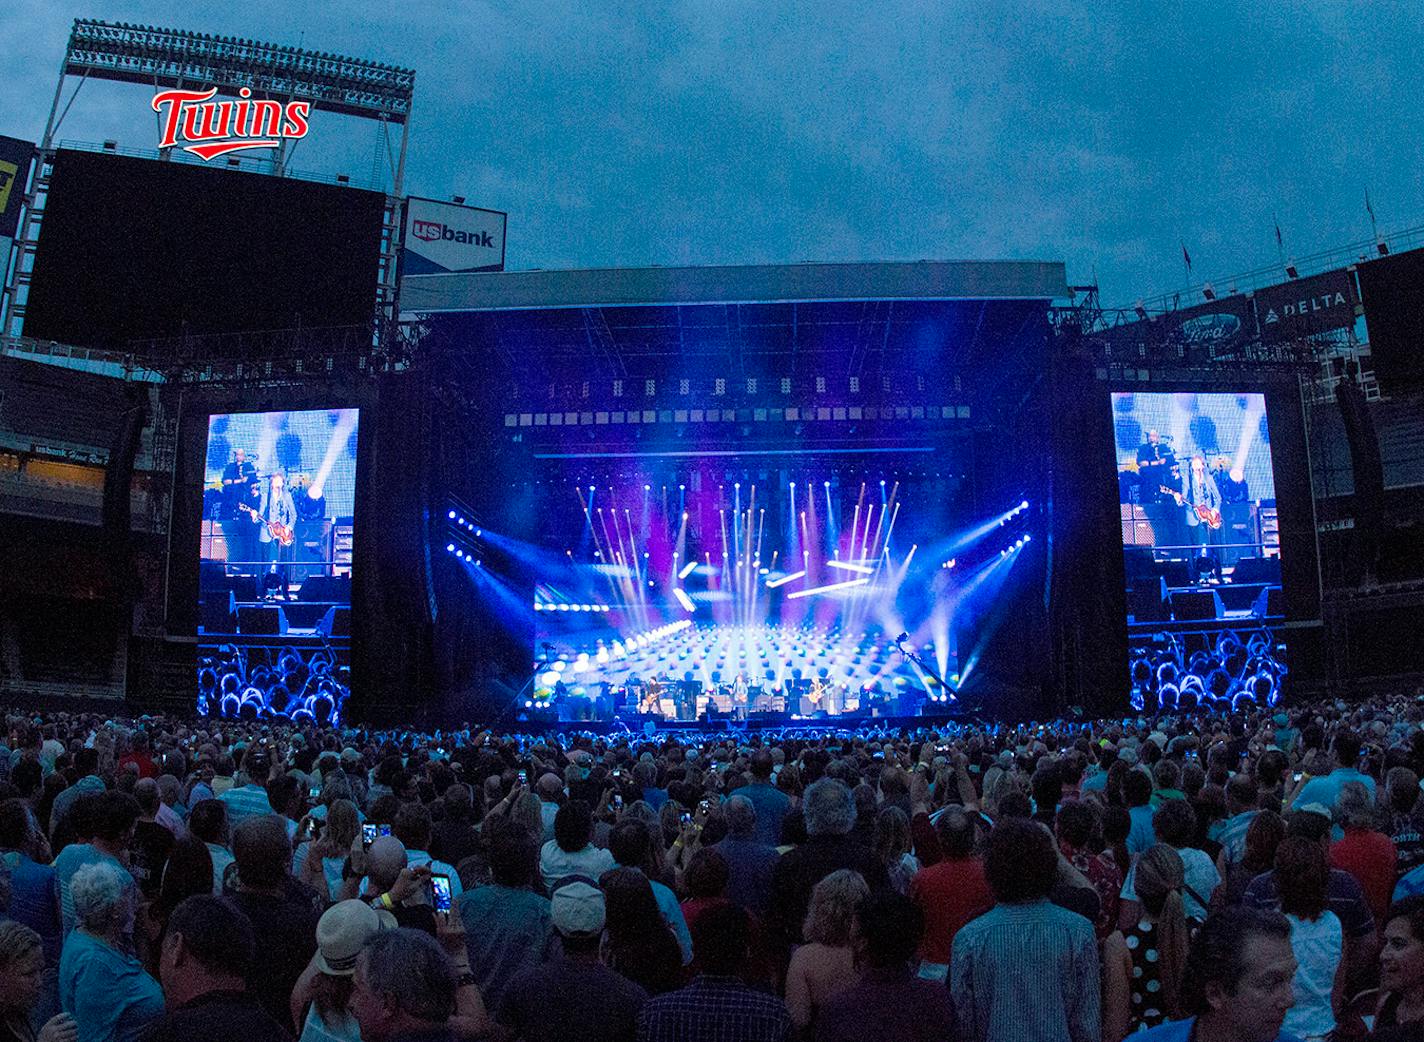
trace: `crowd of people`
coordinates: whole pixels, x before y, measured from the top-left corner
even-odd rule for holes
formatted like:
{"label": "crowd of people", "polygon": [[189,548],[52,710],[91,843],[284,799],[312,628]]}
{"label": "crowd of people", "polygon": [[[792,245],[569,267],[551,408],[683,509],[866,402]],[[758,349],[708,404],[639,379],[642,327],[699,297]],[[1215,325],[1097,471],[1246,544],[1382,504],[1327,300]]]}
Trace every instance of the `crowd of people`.
{"label": "crowd of people", "polygon": [[10,710],[0,742],[0,1042],[518,1040],[529,1042],[867,1040],[1242,1042],[1424,1039],[1424,697],[1037,725],[958,724],[908,730],[517,734],[321,728],[288,721],[223,721]]}

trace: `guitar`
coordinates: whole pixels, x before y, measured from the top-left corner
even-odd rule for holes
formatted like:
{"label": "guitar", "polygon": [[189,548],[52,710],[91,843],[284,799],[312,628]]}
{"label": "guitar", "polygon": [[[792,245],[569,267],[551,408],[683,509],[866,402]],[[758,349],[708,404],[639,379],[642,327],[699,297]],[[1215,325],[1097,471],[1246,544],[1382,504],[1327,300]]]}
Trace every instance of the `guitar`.
{"label": "guitar", "polygon": [[252,516],[255,521],[265,524],[271,536],[283,546],[289,546],[293,544],[295,537],[292,529],[278,521],[264,522],[257,510],[245,504],[238,504],[239,508]]}
{"label": "guitar", "polygon": [[[1192,506],[1199,519],[1214,530],[1222,527],[1223,521],[1221,512],[1203,504]],[[1162,484],[1160,488],[1162,492],[1173,496],[1178,506],[1187,506],[1183,493]]]}

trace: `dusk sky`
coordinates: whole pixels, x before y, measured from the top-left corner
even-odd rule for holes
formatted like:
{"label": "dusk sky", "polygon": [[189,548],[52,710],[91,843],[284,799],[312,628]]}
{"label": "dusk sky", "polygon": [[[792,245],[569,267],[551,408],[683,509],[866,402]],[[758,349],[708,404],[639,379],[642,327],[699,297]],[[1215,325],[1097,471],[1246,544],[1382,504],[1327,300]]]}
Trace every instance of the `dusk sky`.
{"label": "dusk sky", "polygon": [[[1121,304],[1185,285],[1180,242],[1187,243],[1198,282],[1276,263],[1275,219],[1290,254],[1300,257],[1367,238],[1366,189],[1385,233],[1424,223],[1424,106],[1420,70],[1424,28],[1418,3],[1069,3],[992,0],[932,3],[640,2],[410,3],[247,0],[243,3],[17,0],[0,9],[0,134],[36,140],[44,128],[71,22],[76,15],[233,35],[411,66],[418,73],[405,191],[508,211],[509,268],[952,259],[1062,259],[1072,283],[1101,282],[1103,302]],[[152,149],[158,136],[145,87],[98,83],[84,86],[56,138]],[[318,113],[293,167],[369,180],[377,154],[377,125]]]}

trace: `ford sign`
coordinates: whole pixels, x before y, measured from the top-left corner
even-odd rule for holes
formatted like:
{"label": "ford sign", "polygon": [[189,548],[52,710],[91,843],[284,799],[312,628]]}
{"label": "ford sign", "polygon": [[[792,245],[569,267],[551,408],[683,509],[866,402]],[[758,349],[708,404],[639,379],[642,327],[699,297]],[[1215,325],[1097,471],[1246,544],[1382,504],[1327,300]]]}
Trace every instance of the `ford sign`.
{"label": "ford sign", "polygon": [[1229,313],[1212,313],[1195,317],[1183,323],[1180,328],[1184,340],[1188,345],[1217,344],[1233,339],[1241,329],[1241,320],[1237,315]]}

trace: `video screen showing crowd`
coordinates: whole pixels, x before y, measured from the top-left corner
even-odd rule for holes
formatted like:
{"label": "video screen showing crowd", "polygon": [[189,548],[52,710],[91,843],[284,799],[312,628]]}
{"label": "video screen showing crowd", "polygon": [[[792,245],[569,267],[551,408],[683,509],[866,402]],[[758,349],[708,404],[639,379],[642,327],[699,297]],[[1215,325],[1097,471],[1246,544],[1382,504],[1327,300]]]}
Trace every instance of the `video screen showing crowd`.
{"label": "video screen showing crowd", "polygon": [[336,719],[349,690],[342,653],[331,643],[343,630],[343,613],[349,613],[358,422],[358,409],[215,414],[209,420],[201,528],[199,637],[203,639],[198,671],[200,711],[230,716],[275,714],[327,723]]}

